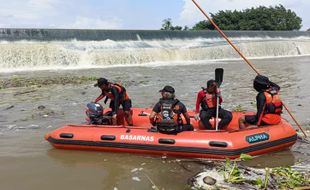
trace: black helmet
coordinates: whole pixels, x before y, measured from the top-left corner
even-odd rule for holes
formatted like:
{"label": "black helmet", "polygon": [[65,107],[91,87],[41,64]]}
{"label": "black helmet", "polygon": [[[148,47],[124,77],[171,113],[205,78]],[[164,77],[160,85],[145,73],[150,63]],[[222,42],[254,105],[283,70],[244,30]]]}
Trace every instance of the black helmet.
{"label": "black helmet", "polygon": [[261,75],[257,75],[254,80],[253,82],[253,86],[255,90],[259,92],[267,89],[270,87],[270,82],[268,77]]}
{"label": "black helmet", "polygon": [[174,92],[175,94],[175,89],[171,86],[168,85],[166,86],[158,92],[168,92],[173,94]]}
{"label": "black helmet", "polygon": [[99,87],[103,85],[104,84],[108,85],[107,84],[109,83],[107,79],[105,78],[98,78],[97,81],[97,83],[93,85],[96,87],[98,86]]}

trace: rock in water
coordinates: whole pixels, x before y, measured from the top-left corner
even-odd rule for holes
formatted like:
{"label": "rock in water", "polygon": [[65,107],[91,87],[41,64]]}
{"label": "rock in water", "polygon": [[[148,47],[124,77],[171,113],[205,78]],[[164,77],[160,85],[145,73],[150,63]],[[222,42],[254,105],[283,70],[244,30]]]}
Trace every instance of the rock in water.
{"label": "rock in water", "polygon": [[216,179],[213,178],[209,176],[207,176],[203,178],[204,183],[208,184],[209,185],[214,185],[216,183]]}

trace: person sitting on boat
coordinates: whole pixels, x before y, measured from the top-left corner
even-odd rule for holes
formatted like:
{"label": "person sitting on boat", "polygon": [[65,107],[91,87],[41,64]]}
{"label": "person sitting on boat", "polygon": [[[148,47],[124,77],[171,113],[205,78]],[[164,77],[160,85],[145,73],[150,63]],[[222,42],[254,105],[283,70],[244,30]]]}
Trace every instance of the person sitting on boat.
{"label": "person sitting on boat", "polygon": [[[175,134],[182,131],[188,131],[193,130],[193,128],[190,123],[190,118],[186,108],[184,104],[177,99],[175,99],[175,89],[171,86],[166,86],[161,90],[160,90],[162,97],[156,104],[153,109],[151,113],[149,118],[151,123],[153,126],[157,126],[157,130],[160,132],[170,134]],[[186,125],[183,124],[183,121],[181,115],[182,113],[184,117],[186,122]]]}
{"label": "person sitting on boat", "polygon": [[[216,116],[217,99],[217,95],[220,93],[217,87],[217,82],[214,80],[210,80],[208,81],[207,82],[207,88],[203,88],[202,90],[198,92],[196,102],[195,117],[196,121],[200,119],[202,123],[206,129],[211,130],[213,129],[211,124],[209,120],[213,117],[215,118]],[[220,122],[218,124],[218,129],[222,129],[228,125],[232,119],[232,114],[231,112],[224,109],[219,105],[219,115],[218,113],[219,118],[221,118]],[[223,103],[222,102],[222,97],[223,96],[219,95],[219,104]],[[200,113],[199,110],[200,106],[201,108]]]}
{"label": "person sitting on boat", "polygon": [[131,100],[128,95],[125,88],[121,85],[117,83],[112,83],[107,80],[107,79],[103,78],[99,78],[94,86],[100,88],[102,92],[96,99],[94,102],[96,103],[105,97],[106,97],[105,101],[105,104],[108,99],[112,100],[110,102],[110,107],[112,111],[112,124],[114,125],[116,124],[116,120],[119,107],[120,107],[121,104],[125,114],[125,119],[128,125],[131,126],[133,125],[132,114],[131,108],[132,106]]}
{"label": "person sitting on boat", "polygon": [[256,97],[257,111],[258,112],[254,115],[246,115],[239,118],[239,127],[240,129],[244,129],[246,125],[247,124],[260,126],[263,125],[272,125],[280,123],[283,104],[279,96],[279,93],[280,87],[276,84],[270,81],[269,81],[268,77],[260,75],[257,75],[254,80],[253,85],[254,88],[258,93]]}

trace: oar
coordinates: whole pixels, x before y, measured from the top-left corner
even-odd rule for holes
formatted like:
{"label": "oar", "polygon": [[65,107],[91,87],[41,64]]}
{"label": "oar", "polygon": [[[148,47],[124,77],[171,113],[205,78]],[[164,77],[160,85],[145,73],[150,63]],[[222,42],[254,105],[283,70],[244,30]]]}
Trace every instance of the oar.
{"label": "oar", "polygon": [[221,83],[222,85],[223,79],[224,69],[222,68],[216,68],[215,71],[215,79],[217,83],[217,86],[218,90],[217,88],[216,99],[217,102],[216,107],[216,116],[215,120],[216,132],[218,129],[218,117],[219,113],[218,115],[219,109],[219,99],[220,97],[218,91],[220,87]]}
{"label": "oar", "polygon": [[[258,74],[260,74],[259,72],[254,66],[241,52],[233,43],[225,34],[216,24],[209,16],[199,5],[195,0],[192,0],[192,1],[196,6],[199,9],[215,28],[222,36],[222,37],[226,39],[226,40],[236,51],[250,67]],[[306,138],[307,136],[300,124],[297,121],[286,105],[283,103],[284,108],[286,109],[288,113],[291,117],[295,123],[303,133]]]}
{"label": "oar", "polygon": [[221,85],[223,81],[223,77],[224,69],[222,68],[216,68],[215,71],[215,81],[217,82],[218,86],[219,88],[220,86]]}

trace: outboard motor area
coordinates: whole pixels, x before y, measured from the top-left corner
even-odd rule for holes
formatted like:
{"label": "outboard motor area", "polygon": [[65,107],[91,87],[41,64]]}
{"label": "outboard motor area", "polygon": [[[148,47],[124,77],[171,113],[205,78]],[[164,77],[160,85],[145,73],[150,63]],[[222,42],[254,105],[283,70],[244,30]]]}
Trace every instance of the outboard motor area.
{"label": "outboard motor area", "polygon": [[98,103],[96,103],[90,102],[92,103],[88,103],[85,112],[87,116],[86,121],[87,119],[88,124],[106,125],[110,124],[111,122],[111,117],[109,114],[109,113],[104,114],[104,109],[102,105]]}

